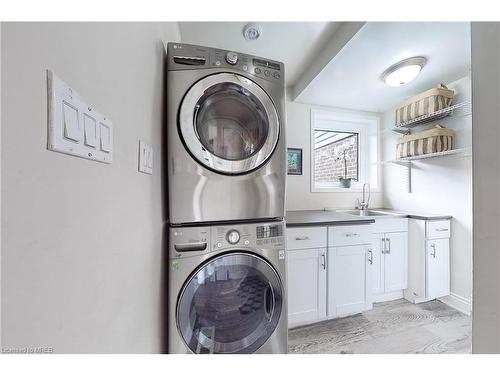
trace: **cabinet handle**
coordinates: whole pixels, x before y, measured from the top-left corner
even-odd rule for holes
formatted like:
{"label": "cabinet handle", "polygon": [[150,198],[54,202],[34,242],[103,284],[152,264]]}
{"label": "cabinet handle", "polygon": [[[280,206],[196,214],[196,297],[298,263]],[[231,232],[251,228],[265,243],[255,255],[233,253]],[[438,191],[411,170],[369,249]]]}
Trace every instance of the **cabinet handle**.
{"label": "cabinet handle", "polygon": [[309,237],[307,236],[303,236],[299,237],[296,237],[295,240],[300,241],[305,240],[309,240]]}
{"label": "cabinet handle", "polygon": [[450,229],[446,228],[437,228],[436,231],[441,232],[446,232]]}
{"label": "cabinet handle", "polygon": [[373,256],[372,249],[368,249],[368,255],[369,253],[368,261],[370,264],[371,266],[373,263]]}
{"label": "cabinet handle", "polygon": [[436,249],[435,244],[431,244],[430,246],[432,250],[431,251],[431,255],[434,259],[436,256]]}
{"label": "cabinet handle", "polygon": [[323,260],[321,267],[322,265],[323,270],[326,270],[326,257],[325,253],[322,253],[322,262]]}
{"label": "cabinet handle", "polygon": [[357,237],[361,235],[358,233],[346,233],[345,236],[348,237]]}
{"label": "cabinet handle", "polygon": [[386,254],[390,254],[391,252],[391,243],[390,238],[386,238],[386,243],[388,246],[386,247],[388,247],[385,253]]}
{"label": "cabinet handle", "polygon": [[384,254],[386,253],[385,248],[385,243],[386,239],[385,238],[381,238],[381,243],[382,241],[381,249],[382,247],[381,253]]}

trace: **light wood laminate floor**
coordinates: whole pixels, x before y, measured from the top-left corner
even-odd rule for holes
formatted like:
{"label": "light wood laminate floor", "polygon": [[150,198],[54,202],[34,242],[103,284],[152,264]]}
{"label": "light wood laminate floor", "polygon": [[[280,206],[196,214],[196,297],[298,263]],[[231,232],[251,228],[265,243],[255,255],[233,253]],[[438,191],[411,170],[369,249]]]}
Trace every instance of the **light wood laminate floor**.
{"label": "light wood laminate floor", "polygon": [[460,312],[437,300],[415,305],[401,299],[394,301],[376,304],[372,310],[349,317],[335,319],[289,330],[289,353],[315,353],[346,354],[351,353],[372,354],[432,353],[471,353],[471,318]]}

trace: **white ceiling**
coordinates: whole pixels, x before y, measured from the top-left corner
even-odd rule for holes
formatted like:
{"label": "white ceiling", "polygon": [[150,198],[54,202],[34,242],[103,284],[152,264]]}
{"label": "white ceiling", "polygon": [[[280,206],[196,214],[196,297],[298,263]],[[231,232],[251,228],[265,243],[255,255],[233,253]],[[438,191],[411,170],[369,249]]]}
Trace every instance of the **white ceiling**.
{"label": "white ceiling", "polygon": [[[470,23],[418,22],[413,23],[369,22],[363,27],[298,96],[296,100],[303,103],[378,112],[382,112],[393,108],[402,101],[420,92],[433,87],[440,83],[450,82],[468,74],[470,65]],[[379,78],[383,71],[396,62],[412,56],[423,56],[428,59],[427,64],[416,79],[405,86],[397,87],[389,87]]]}
{"label": "white ceiling", "polygon": [[302,73],[307,67],[311,59],[318,55],[323,47],[328,41],[337,29],[340,23],[334,22],[259,22],[262,28],[262,35],[257,41],[246,41],[241,33],[246,22],[179,22],[182,43],[187,43],[220,48],[276,60],[285,63],[285,78],[287,86],[293,86]]}

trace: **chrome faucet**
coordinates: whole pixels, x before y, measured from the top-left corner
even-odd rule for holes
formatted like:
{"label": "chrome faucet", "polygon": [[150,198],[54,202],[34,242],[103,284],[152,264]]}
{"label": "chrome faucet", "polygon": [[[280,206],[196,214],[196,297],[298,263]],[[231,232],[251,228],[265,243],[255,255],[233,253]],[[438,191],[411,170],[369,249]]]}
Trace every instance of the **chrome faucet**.
{"label": "chrome faucet", "polygon": [[[360,201],[359,197],[357,200],[358,205],[357,208],[361,210],[367,210],[368,208],[371,194],[370,191],[370,186],[368,183],[364,183],[363,185],[362,192],[362,201]],[[366,195],[366,190],[368,193],[368,195]]]}

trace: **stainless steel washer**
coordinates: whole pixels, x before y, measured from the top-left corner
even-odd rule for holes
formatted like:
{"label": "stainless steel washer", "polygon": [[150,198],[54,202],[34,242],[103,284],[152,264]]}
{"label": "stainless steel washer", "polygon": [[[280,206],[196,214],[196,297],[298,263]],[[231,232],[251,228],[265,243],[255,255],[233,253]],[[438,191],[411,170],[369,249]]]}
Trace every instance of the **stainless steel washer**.
{"label": "stainless steel washer", "polygon": [[170,242],[169,257],[169,314],[168,353],[287,353],[287,303],[286,296],[284,223],[280,221],[237,225],[190,227],[171,227],[169,235]]}
{"label": "stainless steel washer", "polygon": [[169,215],[170,223],[176,224],[283,218],[284,212],[286,169],[284,68],[282,63],[251,56],[218,49],[175,43],[168,43],[167,99]]}

